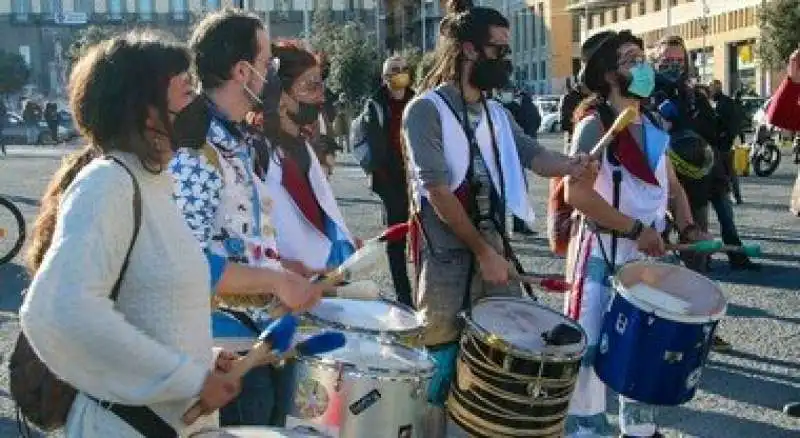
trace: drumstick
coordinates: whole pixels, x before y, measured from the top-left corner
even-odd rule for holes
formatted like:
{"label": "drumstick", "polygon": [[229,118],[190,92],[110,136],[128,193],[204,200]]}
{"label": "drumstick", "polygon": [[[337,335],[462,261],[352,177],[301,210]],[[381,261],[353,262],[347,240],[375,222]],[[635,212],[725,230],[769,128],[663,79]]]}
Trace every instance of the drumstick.
{"label": "drumstick", "polygon": [[549,292],[562,293],[570,290],[572,285],[564,280],[556,278],[517,273],[516,271],[512,270],[512,279],[516,281],[529,284],[540,288]]}
{"label": "drumstick", "polygon": [[610,128],[605,133],[598,143],[590,152],[590,157],[597,160],[607,146],[611,143],[615,136],[635,120],[638,115],[638,110],[634,107],[627,107],[620,113]]}
{"label": "drumstick", "polygon": [[736,245],[725,245],[723,242],[714,240],[707,240],[690,243],[676,244],[667,244],[667,250],[688,251],[703,253],[732,252],[742,253],[750,257],[761,257],[761,247],[757,244],[750,244],[738,246]]}
{"label": "drumstick", "polygon": [[[225,378],[234,381],[239,381],[246,374],[256,366],[275,364],[285,359],[300,356],[311,356],[332,351],[344,346],[346,342],[344,334],[340,332],[323,332],[310,337],[299,343],[288,352],[272,349],[269,340],[262,340],[268,329],[260,337],[252,349],[244,356],[235,361],[231,370],[225,374]],[[209,413],[207,407],[199,400],[190,407],[182,417],[183,422],[187,425],[191,425],[200,417]]]}
{"label": "drumstick", "polygon": [[[408,221],[390,226],[380,235],[365,242],[363,246],[348,258],[335,270],[315,278],[313,282],[319,284],[334,286],[346,281],[355,275],[366,271],[376,263],[380,254],[384,252],[385,244],[398,241],[405,238],[409,230]],[[342,296],[335,291],[326,291],[323,296],[330,297],[350,298],[357,299],[377,299],[378,295],[372,297],[368,295],[355,293],[351,296],[347,296],[346,288]],[[269,310],[270,317],[275,318],[288,313],[289,309],[280,304]]]}

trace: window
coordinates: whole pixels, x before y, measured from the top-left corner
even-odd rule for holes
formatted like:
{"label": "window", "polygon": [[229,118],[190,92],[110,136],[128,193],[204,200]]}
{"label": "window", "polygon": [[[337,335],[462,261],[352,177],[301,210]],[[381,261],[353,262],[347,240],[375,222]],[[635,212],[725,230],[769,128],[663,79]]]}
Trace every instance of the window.
{"label": "window", "polygon": [[640,0],[638,4],[638,13],[640,16],[646,14],[646,3],[644,0]]}
{"label": "window", "polygon": [[531,47],[535,49],[538,43],[538,39],[536,29],[536,25],[538,21],[538,17],[529,12],[528,15],[528,21],[529,31],[531,35]]}
{"label": "window", "polygon": [[171,7],[172,19],[178,21],[183,21],[188,19],[187,8],[186,0],[170,0]]}
{"label": "window", "polygon": [[538,74],[538,69],[536,65],[537,64],[532,64],[531,67],[531,80],[535,81],[538,80],[539,75]]}
{"label": "window", "polygon": [[677,0],[669,0],[670,4],[670,6],[677,6],[678,2]]}
{"label": "window", "polygon": [[581,42],[581,16],[577,14],[572,14],[572,42]]}
{"label": "window", "polygon": [[617,8],[613,8],[611,12],[611,22],[613,23],[617,23],[618,19],[618,12]]}
{"label": "window", "polygon": [[108,0],[107,6],[109,19],[114,20],[120,20],[123,18],[122,16],[125,11],[125,4],[126,4],[125,0]]}
{"label": "window", "polygon": [[580,71],[582,67],[581,61],[580,58],[573,58],[572,61],[572,74],[573,76],[577,76]]}
{"label": "window", "polygon": [[31,7],[30,0],[13,0],[12,9],[13,18],[15,21],[26,22],[30,19]]}
{"label": "window", "polygon": [[544,12],[544,6],[542,2],[538,2],[538,19],[540,31],[540,39],[542,47],[547,45],[546,28],[544,18],[545,17]]}
{"label": "window", "polygon": [[145,21],[149,21],[153,20],[153,0],[137,0],[138,8],[137,12],[140,20]]}
{"label": "window", "polygon": [[593,25],[594,15],[595,14],[589,13],[587,17],[587,28],[588,30],[592,30],[593,29]]}
{"label": "window", "polygon": [[82,12],[88,15],[94,12],[94,0],[74,0],[73,5],[73,10],[76,12]]}
{"label": "window", "polygon": [[43,17],[48,20],[51,20],[55,18],[55,9],[58,5],[57,3],[49,0],[42,0],[41,3],[41,13]]}
{"label": "window", "polygon": [[605,13],[603,12],[601,12],[598,14],[599,22],[598,26],[601,27],[605,26]]}
{"label": "window", "polygon": [[632,15],[631,6],[630,4],[626,4],[624,8],[624,19],[627,20],[631,19]]}
{"label": "window", "polygon": [[546,61],[541,61],[540,64],[540,79],[545,80],[547,77],[547,70]]}
{"label": "window", "polygon": [[656,11],[656,12],[661,10],[661,0],[654,0],[653,5],[654,11]]}

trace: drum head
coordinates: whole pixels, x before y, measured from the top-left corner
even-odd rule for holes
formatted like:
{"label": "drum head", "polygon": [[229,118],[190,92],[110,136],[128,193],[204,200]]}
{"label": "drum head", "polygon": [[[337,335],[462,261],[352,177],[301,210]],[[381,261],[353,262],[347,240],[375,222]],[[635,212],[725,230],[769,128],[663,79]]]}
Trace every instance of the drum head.
{"label": "drum head", "polygon": [[678,265],[642,261],[629,263],[622,267],[614,278],[614,289],[640,310],[654,313],[667,319],[679,322],[701,323],[719,320],[726,313],[727,301],[720,287],[714,282],[700,274]]}
{"label": "drum head", "polygon": [[[547,356],[570,358],[581,356],[586,348],[586,337],[578,324],[562,315],[529,299],[509,297],[490,297],[478,301],[472,309],[471,314],[467,319],[469,325],[478,332],[485,342],[492,344],[491,338],[499,338],[512,347],[522,356],[534,357]],[[560,346],[547,345],[542,335],[554,329],[558,324],[564,324],[577,330],[581,333],[581,342]]]}
{"label": "drum head", "polygon": [[371,336],[357,333],[345,333],[347,341],[345,347],[315,357],[302,359],[307,361],[321,363],[333,366],[344,365],[348,368],[371,373],[389,375],[426,375],[432,372],[434,365],[427,353],[420,349],[413,349],[393,342],[383,341]]}
{"label": "drum head", "polygon": [[274,428],[255,426],[237,426],[203,431],[191,435],[191,438],[296,438],[319,437],[325,437],[325,435],[314,431],[309,428],[297,428],[291,429]]}
{"label": "drum head", "polygon": [[361,300],[338,298],[325,298],[315,307],[308,312],[309,316],[327,326],[332,326],[339,329],[355,331],[378,333],[401,333],[412,332],[421,328],[422,324],[416,313],[412,309],[401,304],[383,300]]}

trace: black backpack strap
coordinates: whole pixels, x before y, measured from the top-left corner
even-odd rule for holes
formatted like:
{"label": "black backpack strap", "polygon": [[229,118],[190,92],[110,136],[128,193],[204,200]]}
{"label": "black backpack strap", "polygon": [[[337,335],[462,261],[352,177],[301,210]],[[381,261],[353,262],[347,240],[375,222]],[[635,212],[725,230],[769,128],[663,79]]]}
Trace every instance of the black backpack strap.
{"label": "black backpack strap", "polygon": [[[610,165],[615,167],[612,171],[613,194],[612,195],[612,205],[614,209],[619,210],[621,192],[622,172],[619,166],[620,164],[616,154],[617,150],[617,140],[615,136],[608,146],[606,155]],[[619,234],[616,230],[612,230],[611,234],[611,238],[610,258],[603,246],[602,242],[598,237],[598,243],[603,257],[612,275],[616,269],[616,257],[617,253]],[[597,113],[603,126],[604,131],[610,129],[614,122],[615,116],[611,107],[605,102],[600,102],[596,108]]]}
{"label": "black backpack strap", "polygon": [[[147,406],[132,406],[113,403],[95,398],[88,394],[84,394],[102,407],[109,410],[146,438],[172,438],[178,436],[176,430]],[[117,158],[110,156],[105,156],[119,165],[128,173],[132,180],[134,191],[133,201],[134,227],[130,245],[127,251],[118,277],[112,289],[110,297],[113,301],[117,300],[120,290],[120,286],[128,267],[132,251],[141,227],[142,215],[142,200],[140,187],[136,178],[128,166]]]}
{"label": "black backpack strap", "polygon": [[127,251],[118,277],[111,291],[110,297],[113,301],[117,301],[122,280],[128,267],[131,254],[139,233],[141,225],[142,213],[142,200],[140,187],[137,180],[127,165],[117,158],[110,156],[106,157],[119,165],[128,173],[132,180],[134,192],[133,199],[134,227],[130,245]]}

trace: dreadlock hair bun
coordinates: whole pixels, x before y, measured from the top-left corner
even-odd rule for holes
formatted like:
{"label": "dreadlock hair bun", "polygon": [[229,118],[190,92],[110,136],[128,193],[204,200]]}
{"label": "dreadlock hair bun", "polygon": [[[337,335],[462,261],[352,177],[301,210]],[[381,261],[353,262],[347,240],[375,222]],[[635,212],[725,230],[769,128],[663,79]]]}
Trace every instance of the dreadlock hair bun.
{"label": "dreadlock hair bun", "polygon": [[445,10],[447,14],[457,14],[469,11],[471,9],[474,7],[472,0],[447,0]]}

